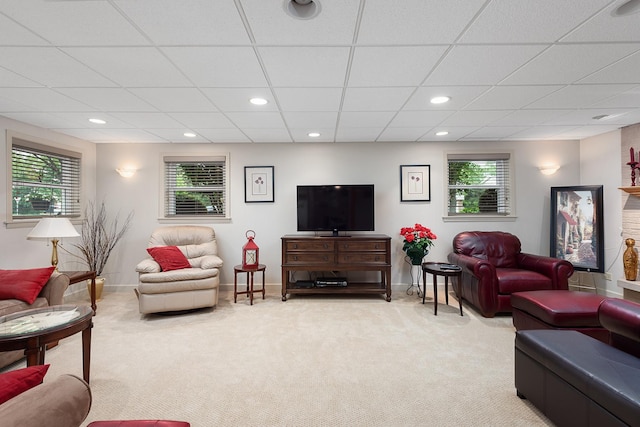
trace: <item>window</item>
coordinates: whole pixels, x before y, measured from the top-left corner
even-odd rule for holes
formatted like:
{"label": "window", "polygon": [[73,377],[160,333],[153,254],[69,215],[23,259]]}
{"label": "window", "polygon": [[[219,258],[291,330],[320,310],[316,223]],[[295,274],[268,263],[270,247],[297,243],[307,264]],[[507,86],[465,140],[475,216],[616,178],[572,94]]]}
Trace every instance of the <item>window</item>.
{"label": "window", "polygon": [[227,156],[209,156],[205,157],[164,157],[165,178],[164,205],[164,216],[168,218],[186,216],[202,216],[226,218],[228,213],[227,204],[228,183],[227,170]]}
{"label": "window", "polygon": [[511,199],[510,160],[510,153],[490,153],[486,154],[447,154],[448,168],[448,205],[447,216],[468,215],[478,216],[485,215],[502,215],[506,216],[512,213]]}
{"label": "window", "polygon": [[80,176],[81,154],[51,146],[45,145],[15,137],[9,137],[11,148],[11,158],[12,210],[11,219],[27,219],[53,215],[68,217],[80,217]]}

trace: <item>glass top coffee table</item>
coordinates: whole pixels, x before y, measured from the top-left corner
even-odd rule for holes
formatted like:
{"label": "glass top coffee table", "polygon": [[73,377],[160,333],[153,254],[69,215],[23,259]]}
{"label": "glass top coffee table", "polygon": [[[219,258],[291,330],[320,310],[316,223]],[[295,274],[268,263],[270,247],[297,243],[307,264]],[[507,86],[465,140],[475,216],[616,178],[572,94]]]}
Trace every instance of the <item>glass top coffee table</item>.
{"label": "glass top coffee table", "polygon": [[27,310],[0,317],[0,351],[24,350],[27,361],[27,366],[40,365],[45,363],[45,355],[47,344],[53,343],[82,331],[83,373],[83,379],[89,383],[91,334],[93,311],[90,306],[60,305],[55,306]]}

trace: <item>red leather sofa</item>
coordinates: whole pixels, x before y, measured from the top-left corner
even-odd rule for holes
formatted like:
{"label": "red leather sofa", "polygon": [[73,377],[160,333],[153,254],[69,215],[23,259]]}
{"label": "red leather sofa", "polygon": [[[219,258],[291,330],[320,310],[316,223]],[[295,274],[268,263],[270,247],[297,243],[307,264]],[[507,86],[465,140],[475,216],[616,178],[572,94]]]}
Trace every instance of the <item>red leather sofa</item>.
{"label": "red leather sofa", "polygon": [[561,330],[553,329],[516,331],[515,343],[515,384],[518,396],[527,399],[552,421],[556,426],[640,426],[640,304],[616,298],[604,299],[598,309],[599,322],[610,332],[610,345],[586,334],[573,330]]}
{"label": "red leather sofa", "polygon": [[574,272],[572,264],[567,261],[544,256],[522,253],[520,240],[513,234],[496,231],[468,231],[457,234],[453,240],[453,252],[448,255],[448,261],[463,268],[461,277],[456,285],[456,294],[477,308],[484,317],[493,317],[498,313],[510,313],[512,309],[510,301],[511,294],[515,292],[538,290],[568,289],[568,279]]}

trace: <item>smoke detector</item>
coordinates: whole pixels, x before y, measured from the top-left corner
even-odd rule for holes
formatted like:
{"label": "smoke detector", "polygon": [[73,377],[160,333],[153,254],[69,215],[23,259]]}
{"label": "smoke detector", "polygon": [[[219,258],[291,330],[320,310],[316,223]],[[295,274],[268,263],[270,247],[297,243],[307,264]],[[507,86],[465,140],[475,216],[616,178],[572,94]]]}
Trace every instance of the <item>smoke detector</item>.
{"label": "smoke detector", "polygon": [[309,0],[284,0],[284,8],[287,14],[293,17],[293,18],[306,20],[314,18],[319,14],[321,10],[321,6],[317,1]]}

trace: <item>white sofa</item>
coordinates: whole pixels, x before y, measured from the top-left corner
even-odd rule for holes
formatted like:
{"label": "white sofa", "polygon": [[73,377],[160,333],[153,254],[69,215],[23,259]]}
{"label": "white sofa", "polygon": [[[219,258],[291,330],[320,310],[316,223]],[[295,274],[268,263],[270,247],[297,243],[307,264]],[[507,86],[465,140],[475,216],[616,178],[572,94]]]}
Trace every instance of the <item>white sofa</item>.
{"label": "white sofa", "polygon": [[224,263],[218,255],[217,244],[214,230],[210,227],[185,225],[161,227],[152,232],[147,248],[167,246],[176,246],[188,260],[190,267],[176,270],[162,271],[160,264],[150,257],[140,262],[135,269],[139,275],[139,282],[137,290],[139,302],[139,312],[145,314],[188,310],[207,307],[213,307],[217,304],[220,279],[220,269]]}

